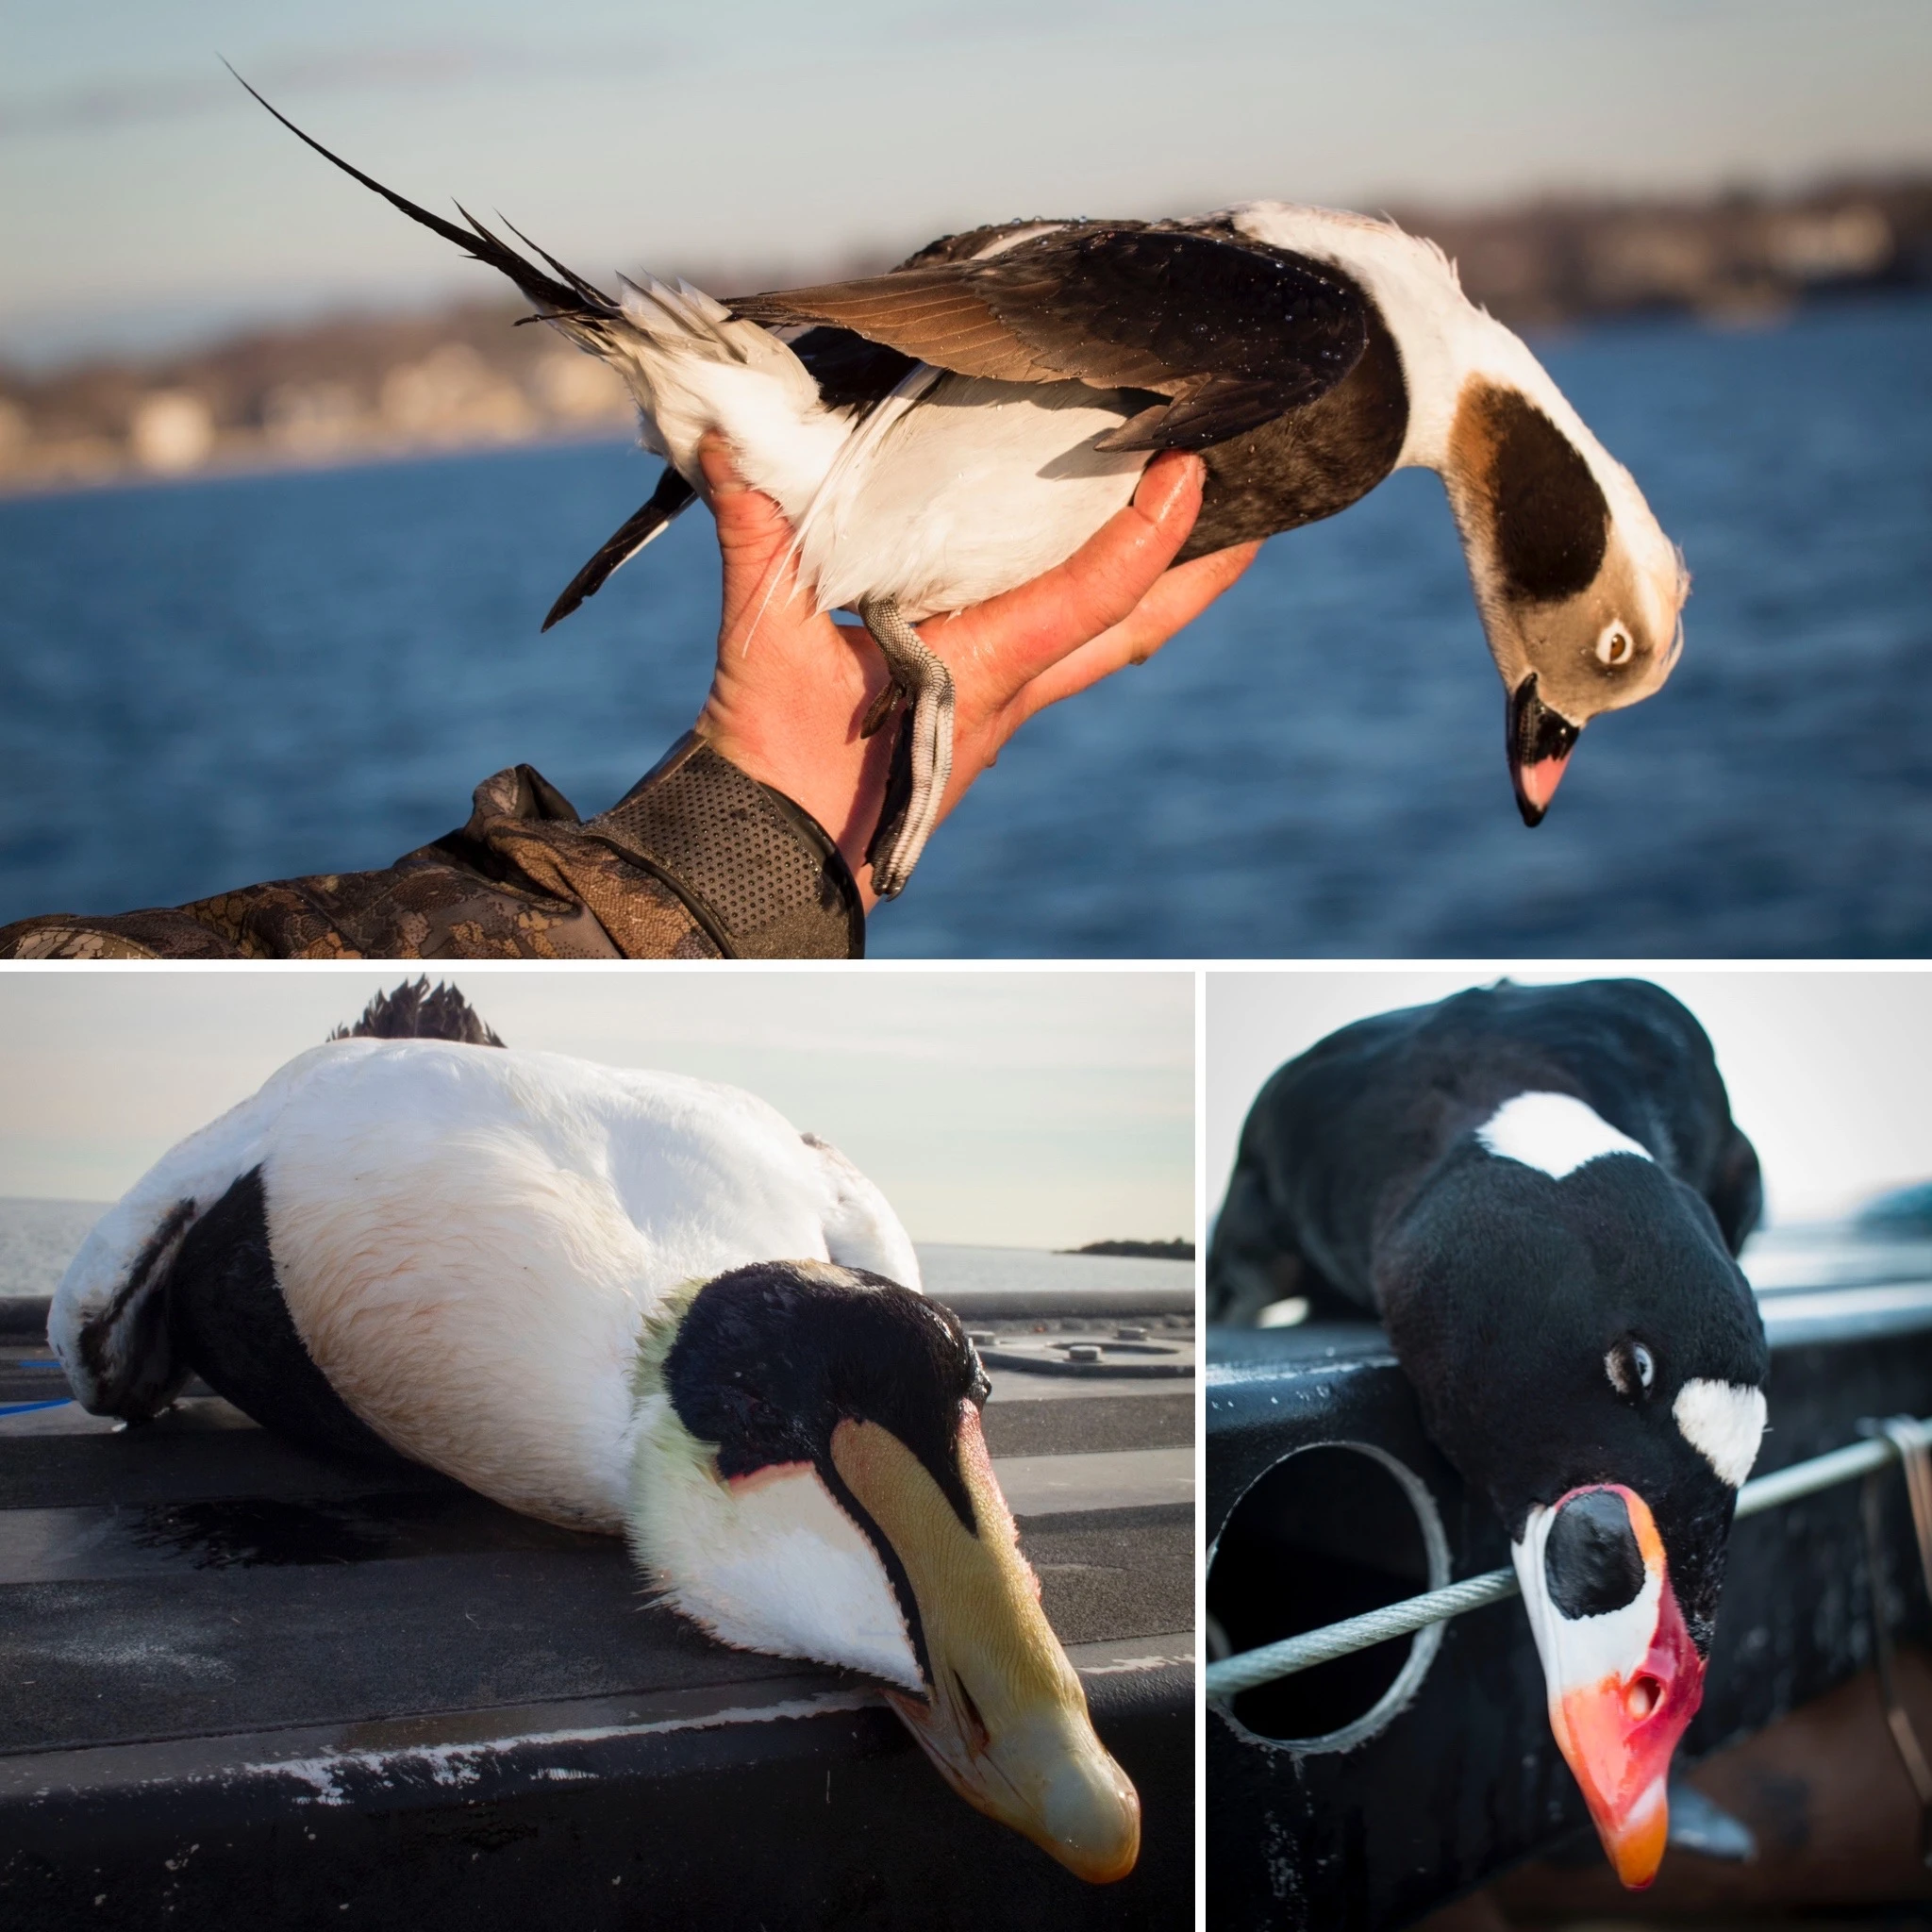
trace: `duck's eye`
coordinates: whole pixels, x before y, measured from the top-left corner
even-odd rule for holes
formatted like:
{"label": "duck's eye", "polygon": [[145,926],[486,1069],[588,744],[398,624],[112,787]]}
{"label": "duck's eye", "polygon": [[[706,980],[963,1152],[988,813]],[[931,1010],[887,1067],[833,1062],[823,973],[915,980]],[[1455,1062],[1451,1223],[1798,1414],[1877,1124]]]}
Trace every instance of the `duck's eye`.
{"label": "duck's eye", "polygon": [[1656,1376],[1655,1361],[1650,1350],[1640,1341],[1629,1340],[1613,1346],[1605,1357],[1605,1368],[1609,1380],[1620,1395],[1634,1399],[1652,1387]]}
{"label": "duck's eye", "polygon": [[1611,667],[1619,667],[1628,662],[1634,655],[1634,641],[1627,628],[1620,623],[1613,623],[1601,633],[1596,645],[1596,654],[1603,664]]}

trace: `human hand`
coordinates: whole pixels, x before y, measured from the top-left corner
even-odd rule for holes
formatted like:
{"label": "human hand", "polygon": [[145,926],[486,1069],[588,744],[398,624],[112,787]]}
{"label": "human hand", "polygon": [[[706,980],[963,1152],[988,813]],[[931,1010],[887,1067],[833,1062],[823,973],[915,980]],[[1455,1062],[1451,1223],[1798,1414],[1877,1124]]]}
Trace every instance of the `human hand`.
{"label": "human hand", "polygon": [[[716,673],[696,729],[720,755],[808,809],[841,847],[869,909],[875,903],[864,854],[881,810],[892,732],[861,738],[859,725],[887,678],[882,656],[865,629],[815,613],[798,584],[791,527],[774,501],[739,481],[725,440],[714,433],[699,450],[724,560],[724,597]],[[1260,545],[1245,544],[1169,568],[1198,514],[1206,465],[1191,454],[1167,453],[1147,465],[1133,499],[1068,560],[1026,584],[967,610],[918,625],[922,640],[946,661],[956,682],[954,764],[939,817],[942,820],[1028,717],[1129,664],[1142,663],[1241,575]]]}

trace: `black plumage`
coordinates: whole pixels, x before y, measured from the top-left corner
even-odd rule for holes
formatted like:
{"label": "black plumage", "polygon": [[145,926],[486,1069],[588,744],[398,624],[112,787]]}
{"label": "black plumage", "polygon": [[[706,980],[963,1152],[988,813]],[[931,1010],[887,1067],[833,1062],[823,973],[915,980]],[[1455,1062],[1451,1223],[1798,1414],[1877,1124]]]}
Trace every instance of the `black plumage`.
{"label": "black plumage", "polygon": [[807,1463],[875,1549],[896,1596],[922,1673],[930,1677],[929,1649],[917,1597],[900,1554],[841,1474],[832,1456],[832,1432],[843,1418],[877,1424],[902,1442],[932,1478],[969,1534],[981,1535],[973,1499],[959,1474],[958,1433],[962,1402],[983,1406],[990,1388],[976,1354],[953,1312],[875,1274],[774,1261],[735,1269],[709,1281],[695,1294],[664,1362],[664,1386],[678,1418],[696,1440],[715,1445],[718,1473],[729,1480],[787,1464]]}
{"label": "black plumage", "polygon": [[312,150],[408,216],[462,249],[471,258],[504,274],[529,299],[541,306],[546,319],[577,324],[593,335],[602,322],[616,320],[622,314],[614,299],[520,235],[555,274],[546,275],[458,205],[467,227],[450,222],[416,205],[336,155],[283,115],[237,73],[234,77],[273,116]]}
{"label": "black plumage", "polygon": [[973,1504],[958,1473],[957,1446],[960,1402],[984,1402],[988,1385],[974,1347],[950,1309],[867,1271],[774,1262],[751,1265],[719,1275],[697,1291],[665,1361],[665,1386],[682,1423],[699,1440],[717,1445],[719,1471],[729,1478],[788,1462],[808,1461],[830,1473],[830,1434],[841,1416],[874,1422],[889,1429],[926,1469],[968,1530],[977,1534]]}
{"label": "black plumage", "polygon": [[546,613],[541,628],[544,632],[574,612],[588,597],[593,596],[610,575],[662,532],[696,497],[697,492],[677,470],[667,465],[661,474],[651,496],[607,540],[573,578]]}
{"label": "black plumage", "polygon": [[331,1041],[354,1038],[396,1039],[432,1039],[465,1044],[503,1047],[505,1042],[482,1019],[456,985],[440,982],[432,988],[425,974],[400,984],[391,992],[377,991],[352,1026],[337,1026],[328,1037]]}
{"label": "black plumage", "polygon": [[[1527,1511],[1589,1484],[1626,1482],[1646,1499],[1669,1551],[1676,1595],[1700,1650],[1708,1642],[1735,1491],[1678,1430],[1673,1402],[1688,1381],[1759,1388],[1769,1364],[1754,1297],[1733,1257],[1759,1214],[1761,1189],[1756,1151],[1735,1124],[1707,1038],[1685,1007],[1648,982],[1624,980],[1534,988],[1506,984],[1360,1022],[1332,1035],[1274,1074],[1251,1108],[1207,1268],[1211,1320],[1252,1320],[1261,1304],[1295,1294],[1380,1318],[1413,1385],[1430,1435],[1518,1538]],[[1477,1133],[1515,1095],[1570,1095],[1653,1157],[1592,1158],[1560,1177],[1485,1147]],[[1653,1367],[1648,1383],[1611,1370],[1641,1344]]]}
{"label": "black plumage", "polygon": [[734,313],[772,327],[811,324],[841,327],[954,374],[1021,382],[1079,381],[1096,389],[1143,391],[1157,399],[1097,446],[1122,450],[1198,449],[1253,429],[1324,393],[1350,372],[1367,344],[1364,296],[1351,277],[1287,251],[1216,235],[1127,224],[1078,223],[1015,244],[986,259],[928,260],[862,281],[760,294],[731,303]]}
{"label": "black plumage", "polygon": [[404,1459],[349,1408],[310,1357],[290,1314],[276,1274],[270,1240],[263,1175],[258,1166],[241,1176],[192,1227],[164,1286],[171,1355],[179,1374],[192,1372],[258,1424],[317,1454],[363,1461],[396,1461]]}

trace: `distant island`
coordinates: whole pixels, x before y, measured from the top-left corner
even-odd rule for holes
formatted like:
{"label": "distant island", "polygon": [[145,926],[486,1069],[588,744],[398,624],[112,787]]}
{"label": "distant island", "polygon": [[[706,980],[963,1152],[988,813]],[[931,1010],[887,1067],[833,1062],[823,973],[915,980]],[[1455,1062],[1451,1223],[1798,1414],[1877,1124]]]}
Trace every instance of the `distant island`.
{"label": "distant island", "polygon": [[1166,1241],[1110,1240],[1094,1241],[1074,1249],[1055,1251],[1060,1253],[1117,1257],[1152,1258],[1191,1262],[1195,1257],[1195,1244],[1191,1241],[1176,1239]]}

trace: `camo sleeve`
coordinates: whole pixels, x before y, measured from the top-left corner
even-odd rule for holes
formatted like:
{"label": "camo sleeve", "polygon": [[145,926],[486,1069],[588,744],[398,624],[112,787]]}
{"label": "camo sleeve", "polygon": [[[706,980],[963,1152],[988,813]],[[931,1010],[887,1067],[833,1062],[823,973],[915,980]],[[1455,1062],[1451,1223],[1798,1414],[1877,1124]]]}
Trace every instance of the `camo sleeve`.
{"label": "camo sleeve", "polygon": [[529,765],[498,772],[476,789],[471,817],[461,828],[376,872],[320,874],[243,887],[182,906],[109,915],[44,914],[0,928],[0,958],[26,960],[285,958],[845,958],[863,955],[864,919],[856,885],[834,843],[806,812],[688,736],[612,809],[587,821]]}

